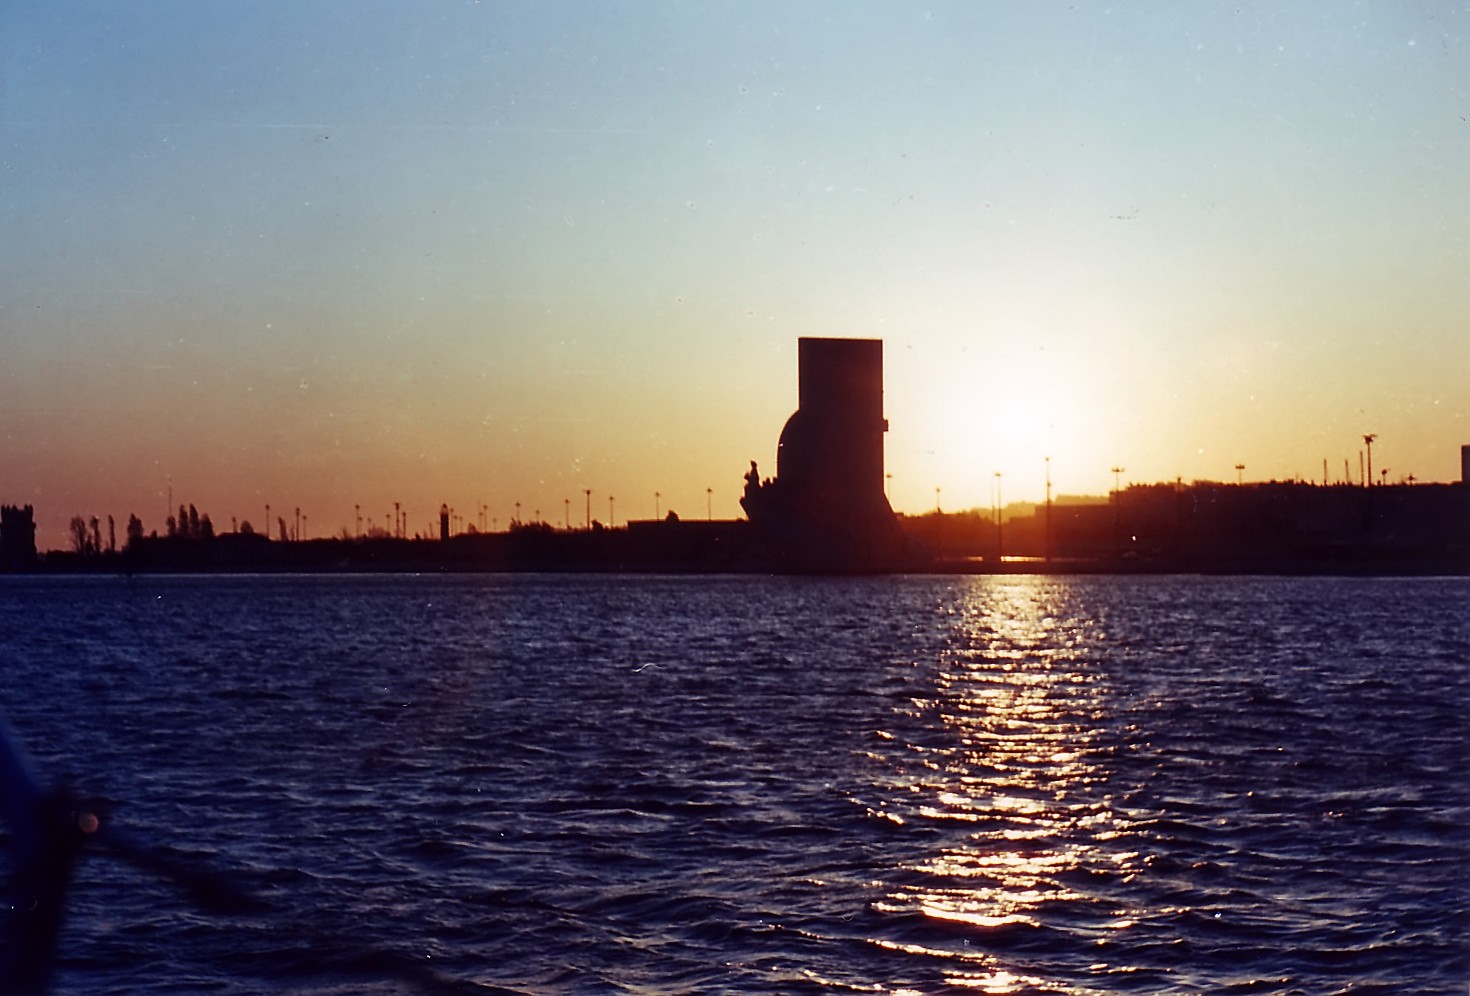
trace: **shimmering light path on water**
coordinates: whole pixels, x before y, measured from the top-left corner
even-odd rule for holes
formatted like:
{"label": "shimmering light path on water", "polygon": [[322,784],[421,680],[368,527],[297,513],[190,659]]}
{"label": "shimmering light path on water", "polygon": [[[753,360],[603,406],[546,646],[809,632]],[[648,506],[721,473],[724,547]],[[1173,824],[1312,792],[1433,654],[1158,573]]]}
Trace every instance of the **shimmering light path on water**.
{"label": "shimmering light path on water", "polygon": [[111,820],[234,874],[271,903],[270,914],[219,918],[196,913],[171,887],[99,856],[81,866],[64,940],[58,987],[65,992],[567,992],[766,991],[1201,992],[1464,992],[1470,979],[1470,788],[1466,781],[1470,585],[1456,580],[997,578],[283,577],[276,578],[0,579],[0,705],[43,769],[115,800]]}

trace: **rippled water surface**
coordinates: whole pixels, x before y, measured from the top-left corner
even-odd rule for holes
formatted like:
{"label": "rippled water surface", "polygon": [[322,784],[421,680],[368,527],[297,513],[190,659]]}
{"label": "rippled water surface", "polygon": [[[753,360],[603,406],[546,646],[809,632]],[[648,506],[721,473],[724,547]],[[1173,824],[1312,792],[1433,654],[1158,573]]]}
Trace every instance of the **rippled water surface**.
{"label": "rippled water surface", "polygon": [[79,867],[56,980],[59,992],[935,992],[958,986],[986,992],[1465,992],[1470,984],[1470,694],[1470,585],[1462,580],[1086,578],[235,577],[231,578],[0,578],[0,707],[43,771],[113,800],[110,822],[231,874],[270,903],[266,914],[208,916],[167,884],[96,854]]}

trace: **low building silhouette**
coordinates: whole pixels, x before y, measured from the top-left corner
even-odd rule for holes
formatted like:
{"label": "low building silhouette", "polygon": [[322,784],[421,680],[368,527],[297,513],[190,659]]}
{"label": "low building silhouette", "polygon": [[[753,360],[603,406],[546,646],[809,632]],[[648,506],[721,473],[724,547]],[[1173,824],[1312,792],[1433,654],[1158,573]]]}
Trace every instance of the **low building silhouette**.
{"label": "low building silhouette", "polygon": [[0,507],[0,571],[30,570],[37,565],[34,512],[32,505],[18,506],[6,505]]}

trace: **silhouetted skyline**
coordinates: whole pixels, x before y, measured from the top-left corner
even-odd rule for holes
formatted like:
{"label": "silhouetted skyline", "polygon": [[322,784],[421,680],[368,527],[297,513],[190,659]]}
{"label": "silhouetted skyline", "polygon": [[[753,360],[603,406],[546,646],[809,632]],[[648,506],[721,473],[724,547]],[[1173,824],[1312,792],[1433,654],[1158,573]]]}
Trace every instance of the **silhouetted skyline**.
{"label": "silhouetted skyline", "polygon": [[1455,480],[1455,449],[1470,436],[1470,357],[1462,342],[1470,290],[1456,218],[1470,216],[1462,106],[1470,78],[1461,13],[1454,5],[1171,8],[804,4],[797,8],[463,4],[406,7],[368,0],[350,5],[10,6],[0,31],[0,138],[6,149],[0,220],[0,501],[36,507],[41,547],[64,545],[71,516],[138,515],[155,529],[181,498],[230,520],[324,535],[364,521],[431,531],[443,501],[463,520],[574,519],[587,490],[599,518],[735,517],[747,460],[769,464],[793,388],[799,336],[874,336],[887,342],[888,499],[900,512],[987,507],[999,472],[1008,498],[1042,500],[1047,456],[1056,493],[1105,494],[1114,483],[1207,479],[1281,480],[1355,473],[1363,434],[1377,433],[1373,463],[1388,479]]}

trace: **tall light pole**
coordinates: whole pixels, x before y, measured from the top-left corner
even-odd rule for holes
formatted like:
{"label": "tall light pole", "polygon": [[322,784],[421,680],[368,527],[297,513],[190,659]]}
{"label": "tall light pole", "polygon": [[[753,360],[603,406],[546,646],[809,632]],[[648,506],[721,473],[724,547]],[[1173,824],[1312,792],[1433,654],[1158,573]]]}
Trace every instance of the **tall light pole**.
{"label": "tall light pole", "polygon": [[1121,517],[1121,498],[1120,475],[1126,470],[1121,466],[1114,466],[1110,469],[1116,479],[1113,494],[1113,500],[1115,508],[1115,539],[1121,549],[1122,538]]}
{"label": "tall light pole", "polygon": [[1371,456],[1373,443],[1376,439],[1376,433],[1368,433],[1363,435],[1363,439],[1367,450],[1367,470],[1365,478],[1365,486],[1371,487],[1373,473]]}
{"label": "tall light pole", "polygon": [[660,500],[661,496],[660,492],[656,491],[654,492],[655,504],[655,520],[659,519],[660,509]]}
{"label": "tall light pole", "polygon": [[996,551],[997,563],[1001,561],[1003,555],[1002,550],[1002,526],[1003,518],[1002,473],[998,471],[994,475],[995,479],[996,501],[996,539],[997,547]]}
{"label": "tall light pole", "polygon": [[265,506],[265,535],[267,540],[269,540],[271,535],[271,524],[270,520],[271,516],[271,506],[267,503]]}
{"label": "tall light pole", "polygon": [[1237,471],[1237,486],[1240,487],[1243,485],[1243,472],[1245,465],[1242,463],[1236,463],[1234,466]]}
{"label": "tall light pole", "polygon": [[584,494],[586,502],[586,527],[589,531],[591,527],[590,510],[590,501],[591,489],[584,489]]}
{"label": "tall light pole", "polygon": [[706,487],[707,501],[707,520],[712,522],[712,488]]}
{"label": "tall light pole", "polygon": [[570,531],[569,518],[569,512],[570,498],[564,498],[564,528],[568,531]]}
{"label": "tall light pole", "polygon": [[1051,559],[1052,513],[1052,484],[1050,476],[1050,455],[1045,457],[1046,474],[1045,479],[1046,509],[1044,547],[1044,558],[1049,563]]}

